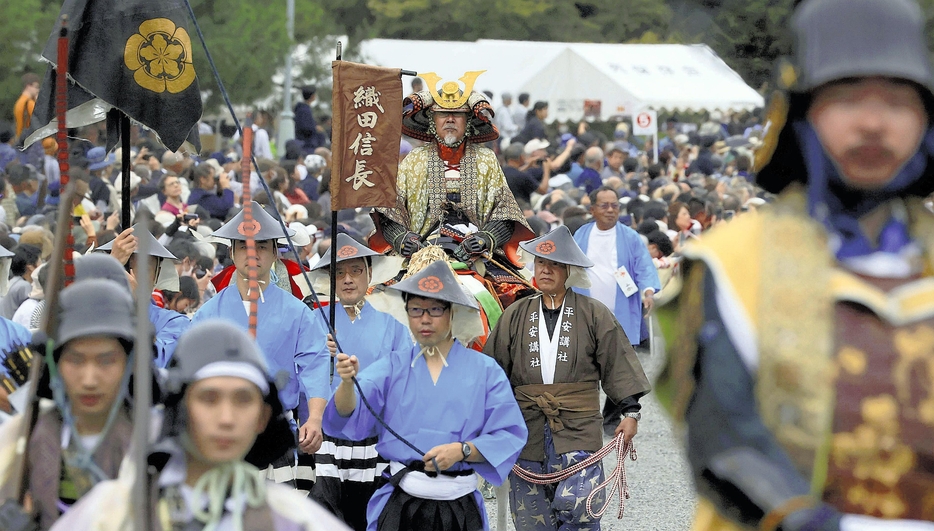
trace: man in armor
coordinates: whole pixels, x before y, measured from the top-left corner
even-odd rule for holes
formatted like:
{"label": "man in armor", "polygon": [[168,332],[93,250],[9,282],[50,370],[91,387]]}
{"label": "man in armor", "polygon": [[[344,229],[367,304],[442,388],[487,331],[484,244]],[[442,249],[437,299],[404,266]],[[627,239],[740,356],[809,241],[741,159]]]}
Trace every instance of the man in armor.
{"label": "man in armor", "polygon": [[[493,110],[485,96],[471,89],[479,72],[470,72],[460,79],[466,80],[466,92],[453,82],[444,83],[440,91],[424,90],[408,96],[403,102],[403,134],[428,143],[415,149],[400,163],[398,178],[398,199],[394,208],[378,208],[375,217],[377,233],[370,243],[371,248],[381,252],[390,249],[408,258],[430,242],[441,244],[457,261],[472,262],[481,256],[492,257],[494,261],[484,261],[491,276],[498,279],[501,269],[513,269],[517,263],[515,252],[519,241],[530,239],[533,235],[509,189],[502,170],[493,151],[481,144],[497,139],[499,134],[493,123]],[[429,86],[433,87],[439,79],[433,74],[424,74]],[[509,278],[508,271],[501,271],[502,278]]]}
{"label": "man in armor", "polygon": [[934,319],[933,254],[934,218],[922,203],[934,190],[933,130],[934,86],[922,12],[914,0],[804,0],[793,15],[798,65],[786,65],[781,73],[789,98],[774,101],[766,143],[762,149],[766,163],[755,177],[759,185],[780,197],[772,207],[717,228],[684,249],[687,282],[680,306],[681,323],[672,361],[679,397],[675,404],[688,426],[688,455],[700,498],[695,530],[934,530],[934,469]]}

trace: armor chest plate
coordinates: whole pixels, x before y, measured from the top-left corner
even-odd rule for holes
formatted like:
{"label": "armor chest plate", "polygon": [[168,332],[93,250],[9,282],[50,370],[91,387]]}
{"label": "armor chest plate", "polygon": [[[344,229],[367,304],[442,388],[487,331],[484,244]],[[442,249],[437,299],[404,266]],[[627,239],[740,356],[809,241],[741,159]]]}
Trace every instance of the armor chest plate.
{"label": "armor chest plate", "polygon": [[[824,499],[842,511],[888,518],[934,520],[934,316],[904,324],[892,324],[861,304],[842,301],[835,304],[834,354],[837,371],[835,386],[836,395]],[[885,292],[899,288],[893,281],[862,280]]]}

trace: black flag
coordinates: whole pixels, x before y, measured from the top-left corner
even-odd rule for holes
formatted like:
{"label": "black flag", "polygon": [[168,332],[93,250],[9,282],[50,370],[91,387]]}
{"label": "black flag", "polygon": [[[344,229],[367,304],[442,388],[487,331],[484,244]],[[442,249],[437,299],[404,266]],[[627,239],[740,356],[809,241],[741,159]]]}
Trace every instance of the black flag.
{"label": "black flag", "polygon": [[[156,132],[163,144],[174,152],[188,139],[200,150],[196,126],[202,115],[202,102],[195,68],[192,62],[192,42],[187,30],[188,13],[183,0],[65,0],[60,14],[67,15],[70,32],[68,106],[68,127],[77,127],[108,119],[108,130],[120,131],[110,123],[119,119],[120,112]],[[56,74],[56,30],[48,41],[43,57],[51,63],[41,87],[33,117],[36,124],[48,124],[29,137],[30,142],[54,132],[48,128],[55,125],[54,89]],[[116,144],[116,137],[107,136],[111,146]]]}

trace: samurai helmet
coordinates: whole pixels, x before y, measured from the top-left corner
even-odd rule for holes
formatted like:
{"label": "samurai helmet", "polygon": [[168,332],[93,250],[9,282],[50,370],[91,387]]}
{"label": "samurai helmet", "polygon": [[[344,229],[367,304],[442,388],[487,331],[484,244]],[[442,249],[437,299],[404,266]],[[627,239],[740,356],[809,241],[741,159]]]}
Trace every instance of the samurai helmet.
{"label": "samurai helmet", "polygon": [[433,72],[419,74],[425,81],[429,88],[410,95],[403,100],[403,115],[402,128],[405,135],[427,142],[437,141],[433,131],[433,116],[435,112],[463,112],[468,114],[468,126],[465,138],[476,143],[483,143],[498,139],[499,133],[493,122],[494,112],[490,103],[484,94],[473,90],[477,77],[485,71],[471,71],[464,74],[459,80],[464,84],[463,90],[456,81],[447,81],[437,90],[437,85],[442,79]]}

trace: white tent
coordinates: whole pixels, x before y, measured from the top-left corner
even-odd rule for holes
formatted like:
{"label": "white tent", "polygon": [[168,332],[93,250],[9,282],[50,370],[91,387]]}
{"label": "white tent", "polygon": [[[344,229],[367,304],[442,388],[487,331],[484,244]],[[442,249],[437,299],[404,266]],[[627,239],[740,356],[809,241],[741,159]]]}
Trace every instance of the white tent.
{"label": "white tent", "polygon": [[494,108],[500,104],[499,94],[529,92],[533,101],[542,100],[549,102],[549,120],[579,120],[585,116],[585,107],[589,108],[589,115],[600,119],[633,114],[643,109],[668,110],[750,110],[764,105],[763,97],[750,87],[706,45],[595,44],[489,40],[468,42],[373,39],[361,43],[361,54],[365,62],[382,66],[398,67],[419,72],[435,72],[445,80],[456,80],[467,70],[487,70],[477,81],[474,90],[491,90],[495,95]]}

